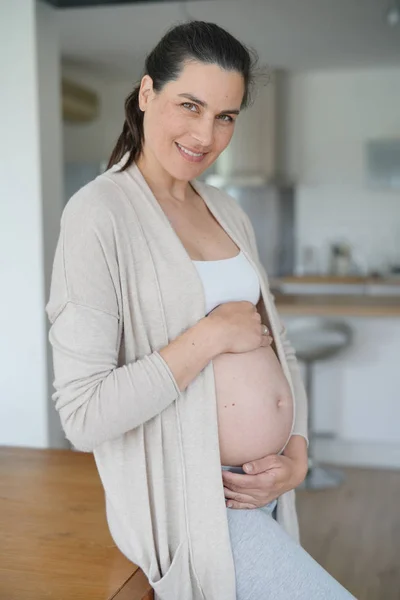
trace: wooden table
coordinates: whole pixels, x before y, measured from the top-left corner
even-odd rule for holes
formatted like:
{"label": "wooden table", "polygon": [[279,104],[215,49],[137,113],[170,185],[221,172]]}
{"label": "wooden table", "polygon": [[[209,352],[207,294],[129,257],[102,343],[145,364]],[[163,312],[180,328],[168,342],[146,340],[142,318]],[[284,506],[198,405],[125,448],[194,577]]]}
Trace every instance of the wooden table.
{"label": "wooden table", "polygon": [[143,572],[124,557],[116,547],[109,533],[106,521],[103,491],[92,455],[66,450],[44,450],[0,447],[0,600],[150,600],[154,597],[150,586]]}

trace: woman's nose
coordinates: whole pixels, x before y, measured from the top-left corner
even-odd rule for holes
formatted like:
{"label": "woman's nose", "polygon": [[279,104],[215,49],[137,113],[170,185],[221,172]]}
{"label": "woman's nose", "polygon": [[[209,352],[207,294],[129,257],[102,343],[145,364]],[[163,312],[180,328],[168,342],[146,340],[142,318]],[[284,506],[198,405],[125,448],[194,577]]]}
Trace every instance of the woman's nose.
{"label": "woman's nose", "polygon": [[208,149],[212,146],[214,138],[214,119],[200,119],[196,124],[192,132],[193,136],[204,149]]}

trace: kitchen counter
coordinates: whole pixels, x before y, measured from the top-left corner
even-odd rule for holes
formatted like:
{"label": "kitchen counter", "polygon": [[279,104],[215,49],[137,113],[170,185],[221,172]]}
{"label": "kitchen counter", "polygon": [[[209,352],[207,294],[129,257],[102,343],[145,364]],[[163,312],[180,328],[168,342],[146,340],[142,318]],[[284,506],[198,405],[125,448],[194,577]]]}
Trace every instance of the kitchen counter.
{"label": "kitchen counter", "polygon": [[379,277],[317,275],[310,275],[302,276],[289,275],[281,277],[270,278],[270,286],[275,298],[278,309],[282,314],[299,315],[333,315],[371,317],[395,317],[400,316],[400,278],[396,276],[384,278]]}
{"label": "kitchen counter", "polygon": [[6,600],[72,600],[153,600],[153,593],[147,579],[141,570],[122,555],[115,545],[109,533],[105,515],[104,494],[92,455],[68,450],[44,450],[0,447],[0,598]]}
{"label": "kitchen counter", "polygon": [[287,314],[294,315],[358,316],[361,317],[400,317],[400,296],[394,296],[367,295],[323,294],[292,294],[273,292],[278,311],[283,315]]}

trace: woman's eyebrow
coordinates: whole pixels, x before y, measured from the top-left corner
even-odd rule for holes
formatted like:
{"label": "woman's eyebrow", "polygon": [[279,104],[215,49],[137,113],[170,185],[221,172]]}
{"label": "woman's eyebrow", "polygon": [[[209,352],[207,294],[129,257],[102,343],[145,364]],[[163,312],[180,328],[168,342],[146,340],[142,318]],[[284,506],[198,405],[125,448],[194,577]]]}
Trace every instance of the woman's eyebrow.
{"label": "woman's eyebrow", "polygon": [[[183,97],[188,99],[196,103],[205,108],[209,108],[206,102],[201,100],[197,98],[191,94],[187,93],[181,93],[183,94],[178,94],[179,97]],[[227,110],[221,111],[220,115],[221,114],[223,113],[234,114],[239,115],[240,111],[239,109],[229,109]]]}

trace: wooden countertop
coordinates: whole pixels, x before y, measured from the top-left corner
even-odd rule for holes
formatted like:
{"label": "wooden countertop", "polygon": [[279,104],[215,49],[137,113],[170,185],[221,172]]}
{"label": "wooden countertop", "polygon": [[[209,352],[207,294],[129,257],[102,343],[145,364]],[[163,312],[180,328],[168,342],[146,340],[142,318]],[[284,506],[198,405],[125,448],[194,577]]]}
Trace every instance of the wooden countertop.
{"label": "wooden countertop", "polygon": [[310,294],[284,294],[273,292],[277,308],[281,314],[294,315],[358,316],[361,317],[400,317],[400,296],[384,296],[350,295]]}
{"label": "wooden countertop", "polygon": [[0,447],[0,600],[150,600],[154,597],[150,586],[142,571],[125,558],[116,547],[109,533],[106,521],[103,491],[92,455],[68,450],[43,450]]}

